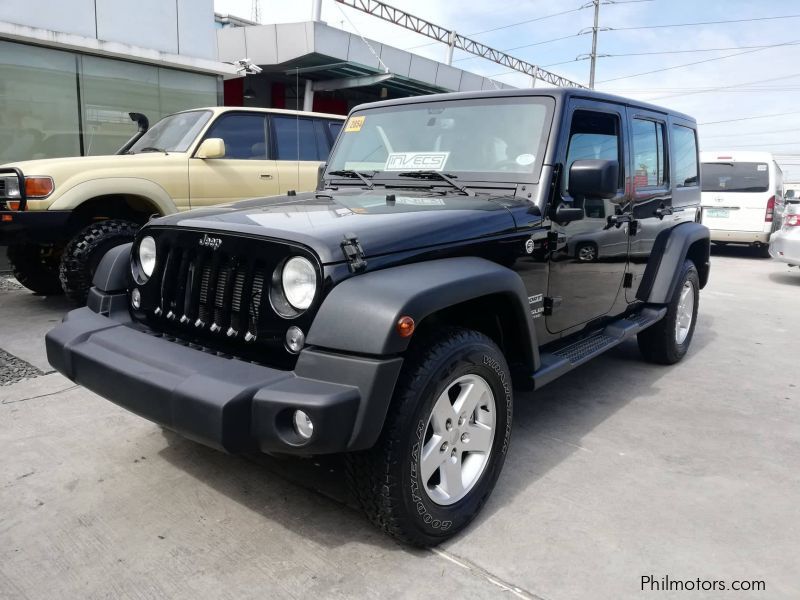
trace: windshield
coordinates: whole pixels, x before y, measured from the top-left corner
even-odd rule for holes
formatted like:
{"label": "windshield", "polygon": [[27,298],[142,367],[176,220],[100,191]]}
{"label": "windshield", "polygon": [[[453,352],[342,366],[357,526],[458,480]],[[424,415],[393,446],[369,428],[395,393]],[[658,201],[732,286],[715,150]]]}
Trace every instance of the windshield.
{"label": "windshield", "polygon": [[412,171],[436,171],[448,174],[461,173],[461,179],[519,180],[524,174],[526,180],[538,180],[552,115],[554,101],[547,97],[517,97],[513,98],[487,98],[420,103],[367,109],[353,114],[342,131],[329,162],[328,171],[356,170],[369,173],[382,172],[376,178]]}
{"label": "windshield", "polygon": [[703,163],[701,173],[702,191],[709,192],[766,192],[769,187],[769,172],[767,163],[743,162],[734,163]]}
{"label": "windshield", "polygon": [[162,119],[152,127],[130,148],[129,153],[137,153],[156,150],[166,151],[186,152],[200,131],[210,118],[212,113],[208,111],[190,111],[173,114]]}

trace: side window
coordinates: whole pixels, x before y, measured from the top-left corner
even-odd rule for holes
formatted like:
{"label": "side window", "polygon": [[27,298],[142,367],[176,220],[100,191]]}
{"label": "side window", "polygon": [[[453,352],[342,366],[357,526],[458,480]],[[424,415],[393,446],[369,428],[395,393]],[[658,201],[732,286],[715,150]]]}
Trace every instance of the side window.
{"label": "side window", "polygon": [[222,138],[225,144],[225,159],[266,159],[266,149],[265,116],[253,114],[234,114],[222,115],[210,128],[205,137],[210,138]]}
{"label": "side window", "polygon": [[275,134],[276,160],[287,160],[314,161],[321,160],[319,157],[313,121],[309,119],[290,116],[279,116],[273,115],[272,120]]}
{"label": "side window", "polygon": [[678,125],[672,125],[673,168],[674,178],[676,187],[683,187],[698,186],[697,142],[694,129]]}
{"label": "side window", "polygon": [[574,161],[590,159],[617,160],[619,164],[620,186],[624,178],[624,166],[621,158],[620,125],[619,117],[613,114],[584,110],[578,110],[573,113],[567,152],[565,182],[568,183],[569,169]]}
{"label": "side window", "polygon": [[314,123],[318,156],[319,160],[326,160],[330,151],[331,146],[326,131],[325,123],[321,120],[316,119]]}
{"label": "side window", "polygon": [[666,182],[665,171],[665,153],[663,123],[642,119],[633,119],[632,125],[633,139],[634,171],[634,185],[638,187],[661,186]]}
{"label": "side window", "polygon": [[331,140],[335,141],[339,134],[343,126],[343,121],[328,121],[327,123],[331,136]]}

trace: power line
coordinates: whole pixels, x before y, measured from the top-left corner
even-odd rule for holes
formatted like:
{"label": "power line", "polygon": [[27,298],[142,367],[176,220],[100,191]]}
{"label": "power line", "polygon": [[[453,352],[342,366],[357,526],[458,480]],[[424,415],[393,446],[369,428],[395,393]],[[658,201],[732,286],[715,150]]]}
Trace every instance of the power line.
{"label": "power line", "polygon": [[735,137],[757,135],[767,135],[777,133],[787,133],[800,131],[800,128],[795,128],[793,129],[785,129],[765,131],[747,132],[743,133],[735,132],[737,133],[717,134],[708,136],[704,135],[701,137],[704,139],[713,139],[723,137]]}
{"label": "power line", "polygon": [[719,57],[715,57],[672,66],[634,74],[622,76],[604,80],[597,83],[604,83],[626,79],[672,70],[734,57],[763,51],[769,49],[790,45],[799,43],[797,41],[793,41],[765,46],[760,48],[747,50]]}
{"label": "power line", "polygon": [[612,31],[623,31],[649,29],[692,26],[717,24],[738,23],[759,21],[783,19],[800,18],[800,14],[764,17],[756,17],[752,18],[714,21],[693,22],[685,23],[663,24],[621,27],[613,27],[609,29]]}
{"label": "power line", "polygon": [[734,88],[759,83],[771,82],[772,81],[789,79],[795,77],[800,76],[800,73],[793,74],[747,82],[740,82],[727,85],[719,86],[701,91],[695,91],[678,94],[672,94],[664,96],[659,96],[654,98],[650,98],[650,100],[657,100],[696,94],[712,92],[713,91],[719,91],[728,88]]}
{"label": "power line", "polygon": [[[577,33],[541,41],[514,47],[503,49],[500,51],[507,52],[546,44],[583,35],[582,33]],[[455,60],[452,62],[457,62],[476,59],[480,57],[474,56],[464,57]]]}
{"label": "power line", "polygon": [[759,119],[790,115],[797,115],[799,111],[792,111],[788,112],[780,113],[775,113],[763,115],[759,115],[735,118],[710,122],[703,122],[697,124],[699,125],[709,125],[742,121]]}

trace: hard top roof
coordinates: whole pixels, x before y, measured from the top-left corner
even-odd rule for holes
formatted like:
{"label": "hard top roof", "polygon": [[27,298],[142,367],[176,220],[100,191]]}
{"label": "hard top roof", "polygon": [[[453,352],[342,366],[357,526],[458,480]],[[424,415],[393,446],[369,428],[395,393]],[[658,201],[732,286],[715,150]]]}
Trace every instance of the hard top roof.
{"label": "hard top roof", "polygon": [[378,107],[420,103],[444,100],[455,100],[489,98],[547,96],[555,98],[557,102],[564,102],[571,98],[583,98],[591,100],[605,101],[671,115],[696,124],[694,117],[667,108],[623,97],[587,89],[575,88],[536,88],[491,90],[446,93],[395,99],[359,105],[352,110],[355,110]]}

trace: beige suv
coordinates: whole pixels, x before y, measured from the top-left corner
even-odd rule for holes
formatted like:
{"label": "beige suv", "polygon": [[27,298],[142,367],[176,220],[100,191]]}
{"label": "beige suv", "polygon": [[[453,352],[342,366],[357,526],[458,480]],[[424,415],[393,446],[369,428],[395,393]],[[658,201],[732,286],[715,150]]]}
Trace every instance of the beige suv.
{"label": "beige suv", "polygon": [[315,189],[320,164],[325,161],[344,120],[342,116],[273,109],[214,107],[179,112],[162,119],[147,131],[143,126],[136,140],[117,155],[36,160],[0,165],[0,244],[8,245],[8,255],[15,277],[32,291],[43,294],[66,293],[74,302],[84,302],[97,262],[109,248],[132,240],[137,229],[153,216],[249,198],[286,194],[289,190],[306,191]]}

